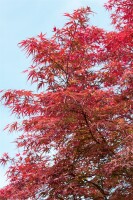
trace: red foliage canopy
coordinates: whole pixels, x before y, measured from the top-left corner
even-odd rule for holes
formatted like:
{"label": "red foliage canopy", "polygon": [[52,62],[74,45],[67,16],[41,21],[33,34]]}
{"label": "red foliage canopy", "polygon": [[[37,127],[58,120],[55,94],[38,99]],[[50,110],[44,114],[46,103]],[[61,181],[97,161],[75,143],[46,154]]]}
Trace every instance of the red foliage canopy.
{"label": "red foliage canopy", "polygon": [[133,86],[132,79],[133,75],[132,62],[133,12],[133,4],[132,0],[109,0],[105,7],[112,12],[112,22],[115,27],[115,31],[107,32],[102,29],[89,25],[89,16],[91,13],[90,7],[77,9],[71,14],[64,14],[70,19],[61,30],[54,27],[54,34],[52,38],[48,40],[42,33],[35,38],[30,38],[21,42],[20,46],[26,50],[27,54],[32,56],[33,60],[33,65],[26,71],[31,82],[37,84],[37,88],[42,90],[42,92],[34,93],[32,91],[18,90],[8,90],[2,96],[2,100],[5,105],[11,109],[12,113],[19,117],[23,117],[22,122],[16,122],[8,126],[9,131],[21,131],[22,133],[16,140],[17,147],[23,150],[12,159],[8,154],[4,154],[0,162],[5,165],[8,160],[12,163],[8,170],[7,174],[10,184],[4,188],[0,190],[0,199],[8,199],[12,200],[23,199],[41,199],[54,200],[62,199],[71,200],[86,199],[90,200],[103,199],[108,200],[124,199],[132,200],[133,152],[132,117],[132,95]]}

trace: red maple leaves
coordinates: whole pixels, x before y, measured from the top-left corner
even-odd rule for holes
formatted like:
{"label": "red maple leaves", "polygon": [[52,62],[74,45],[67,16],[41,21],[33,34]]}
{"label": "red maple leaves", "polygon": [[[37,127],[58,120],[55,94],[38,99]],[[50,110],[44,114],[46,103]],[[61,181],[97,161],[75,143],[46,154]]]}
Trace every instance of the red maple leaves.
{"label": "red maple leaves", "polygon": [[[1,199],[33,199],[44,198],[49,200],[60,199],[109,199],[114,200],[119,198],[123,199],[127,198],[132,200],[132,145],[132,91],[132,76],[133,72],[132,67],[132,46],[131,42],[132,36],[132,29],[131,16],[132,4],[131,0],[109,0],[106,5],[106,9],[113,10],[112,19],[117,31],[108,32],[93,26],[89,26],[89,15],[92,11],[88,7],[75,10],[72,14],[64,14],[70,19],[61,30],[54,27],[54,34],[52,38],[48,40],[42,33],[35,38],[31,38],[20,43],[20,46],[26,50],[27,54],[32,56],[33,60],[33,64],[27,71],[29,80],[37,85],[37,88],[42,90],[42,92],[33,93],[32,91],[18,90],[9,90],[4,93],[2,97],[3,103],[11,109],[12,113],[23,119],[10,125],[9,131],[21,131],[22,133],[16,140],[16,144],[18,148],[22,147],[22,153],[16,155],[12,162],[7,174],[10,181],[9,185],[0,191],[0,195]],[[5,154],[0,163],[4,163],[9,160]]]}

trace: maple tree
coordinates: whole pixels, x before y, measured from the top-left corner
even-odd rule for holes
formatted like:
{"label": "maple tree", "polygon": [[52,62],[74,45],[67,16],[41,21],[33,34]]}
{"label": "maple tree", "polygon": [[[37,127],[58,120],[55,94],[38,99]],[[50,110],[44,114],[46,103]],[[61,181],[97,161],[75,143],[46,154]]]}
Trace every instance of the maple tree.
{"label": "maple tree", "polygon": [[0,199],[39,199],[56,200],[60,199],[75,200],[82,199],[91,200],[102,199],[107,200],[126,199],[131,200],[133,185],[132,179],[133,171],[133,146],[132,123],[132,100],[133,86],[132,81],[133,73],[132,62],[133,10],[133,5],[132,0],[109,0],[105,5],[106,9],[112,12],[111,16],[114,27],[114,31],[106,31],[100,28],[89,25],[89,16],[92,12],[89,7],[77,9],[71,14],[66,13],[65,16],[69,19],[62,29],[54,28],[54,34],[49,40],[42,33],[35,38],[30,38],[21,42],[20,46],[25,49],[28,55],[32,55],[33,63],[31,67],[25,71],[28,75],[28,79],[38,87],[41,91],[36,93],[31,91],[21,90],[9,90],[3,93],[1,99],[5,106],[9,107],[13,113],[21,119],[6,127],[11,131],[20,131],[21,133],[15,141],[18,148],[22,148],[21,152],[12,159],[6,152],[0,160],[2,164],[11,163],[7,173],[8,178],[10,182],[9,185],[0,190]]}

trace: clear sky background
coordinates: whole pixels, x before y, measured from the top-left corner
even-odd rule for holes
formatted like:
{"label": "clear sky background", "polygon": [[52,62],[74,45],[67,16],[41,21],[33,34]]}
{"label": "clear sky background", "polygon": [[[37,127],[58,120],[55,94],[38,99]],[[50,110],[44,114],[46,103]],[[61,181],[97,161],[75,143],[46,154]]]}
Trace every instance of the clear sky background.
{"label": "clear sky background", "polygon": [[[28,68],[31,64],[30,59],[27,59],[25,53],[16,45],[21,41],[27,38],[32,37],[37,35],[41,32],[46,33],[49,38],[52,34],[53,26],[62,27],[65,22],[66,18],[62,16],[64,12],[72,12],[73,10],[82,6],[90,6],[92,10],[97,13],[91,18],[91,24],[98,26],[107,30],[111,29],[110,21],[108,12],[103,8],[103,4],[108,1],[104,0],[0,0],[0,89],[25,89],[34,90],[34,87],[27,83],[27,79],[26,74],[20,73],[24,70]],[[9,110],[0,105],[0,156],[5,152],[10,152],[11,155],[17,150],[12,142],[17,135],[16,134],[10,134],[5,131],[3,133],[3,128],[14,119],[10,114]],[[6,170],[2,167],[0,167],[0,188],[7,184],[4,174]]]}

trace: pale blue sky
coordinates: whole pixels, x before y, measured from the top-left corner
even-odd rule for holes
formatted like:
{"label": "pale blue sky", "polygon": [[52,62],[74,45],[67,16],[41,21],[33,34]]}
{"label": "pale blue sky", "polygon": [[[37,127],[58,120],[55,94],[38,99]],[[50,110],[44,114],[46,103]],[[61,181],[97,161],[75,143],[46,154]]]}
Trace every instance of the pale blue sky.
{"label": "pale blue sky", "polygon": [[[97,13],[96,15],[92,17],[91,23],[100,27],[104,27],[105,29],[110,30],[111,29],[110,22],[108,14],[103,7],[103,5],[107,0],[0,0],[0,89],[26,89],[33,90],[34,88],[27,83],[25,74],[21,73],[24,70],[30,65],[30,60],[26,58],[25,53],[18,48],[17,44],[24,39],[34,36],[38,35],[40,32],[47,33],[47,36],[50,37],[54,26],[61,27],[65,22],[66,17],[63,17],[63,13],[68,12],[72,12],[73,10],[82,6],[90,6],[93,11]],[[10,112],[5,108],[0,105],[0,155],[6,151],[11,153],[15,152],[15,148],[12,142],[16,135],[10,135],[2,131],[5,125],[13,120],[13,117],[10,116]],[[0,187],[4,186],[6,183],[4,175],[4,169],[0,167]]]}

